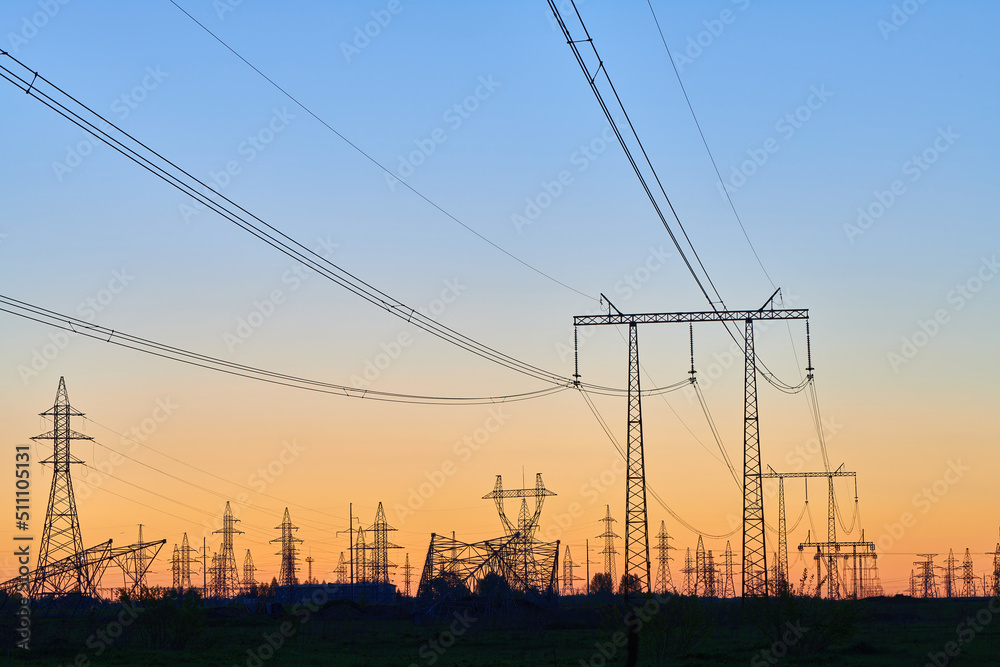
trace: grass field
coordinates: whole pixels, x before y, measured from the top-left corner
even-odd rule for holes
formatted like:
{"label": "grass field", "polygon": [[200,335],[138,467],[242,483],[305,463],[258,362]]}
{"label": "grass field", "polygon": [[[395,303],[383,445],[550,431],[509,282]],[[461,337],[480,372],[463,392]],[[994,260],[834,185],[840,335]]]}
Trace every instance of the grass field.
{"label": "grass field", "polygon": [[141,610],[115,605],[67,618],[33,617],[30,653],[15,648],[15,619],[8,613],[2,618],[8,665],[249,665],[337,665],[352,666],[410,665],[467,666],[512,665],[623,665],[625,660],[625,634],[629,627],[638,628],[640,665],[1000,665],[1000,620],[994,621],[993,607],[1000,613],[1000,600],[983,598],[923,600],[899,597],[836,601],[801,598],[741,601],[676,597],[648,600],[638,610],[627,612],[620,599],[564,598],[556,611],[521,604],[502,616],[457,610],[435,623],[414,625],[409,602],[383,608],[336,601],[315,609],[288,607],[277,613],[252,615],[238,608],[203,609],[199,604],[146,604]]}

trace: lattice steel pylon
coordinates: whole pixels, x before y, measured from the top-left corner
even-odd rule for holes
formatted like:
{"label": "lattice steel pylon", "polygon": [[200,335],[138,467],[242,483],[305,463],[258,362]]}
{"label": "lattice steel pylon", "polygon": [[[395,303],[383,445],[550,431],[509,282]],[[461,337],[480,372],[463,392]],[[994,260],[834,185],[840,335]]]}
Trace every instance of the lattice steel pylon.
{"label": "lattice steel pylon", "polygon": [[684,575],[684,591],[686,595],[696,595],[695,575],[696,569],[692,557],[690,547],[687,547],[686,551],[684,568],[683,566],[682,571]]}
{"label": "lattice steel pylon", "polygon": [[753,319],[747,318],[745,322],[745,339],[746,343],[745,370],[744,450],[743,567],[742,597],[767,596],[768,590],[761,467],[756,377],[756,360],[753,339]]}
{"label": "lattice steel pylon", "polygon": [[[801,319],[807,321],[807,356],[809,360],[807,382],[813,379],[808,334],[808,309],[774,309],[773,302],[780,290],[776,290],[762,307],[751,311],[720,310],[693,312],[622,314],[602,294],[602,300],[610,306],[608,314],[574,316],[574,326],[605,325],[630,325],[630,351],[635,342],[632,328],[638,324],[712,322],[743,322],[745,326],[745,395],[744,418],[743,545],[742,596],[768,596],[768,576],[766,557],[756,381],[756,358],[753,339],[753,320],[784,320]],[[630,374],[630,427],[631,423],[633,389]],[[638,517],[638,512],[631,514],[633,507],[626,507],[627,518]],[[579,367],[573,375],[579,385]],[[646,550],[647,563],[645,567],[648,574],[648,539]],[[630,448],[629,464],[640,457],[632,457]],[[631,497],[631,486],[627,486],[627,497]],[[630,372],[633,357],[630,353]],[[634,553],[626,548],[627,555]],[[635,394],[639,394],[637,383]]]}
{"label": "lattice steel pylon", "polygon": [[993,571],[992,592],[993,596],[1000,596],[1000,541],[998,541],[994,554],[993,567]]}
{"label": "lattice steel pylon", "polygon": [[[402,568],[404,576],[404,595],[407,597],[411,597],[412,570],[415,569],[410,565],[409,553],[406,553],[405,558],[405,562]],[[340,557],[344,557],[342,553]]]}
{"label": "lattice steel pylon", "polygon": [[241,589],[241,583],[239,577],[234,550],[234,535],[244,533],[234,527],[239,520],[234,517],[229,501],[226,502],[223,518],[223,527],[213,533],[222,534],[222,547],[213,560],[215,572],[214,594],[219,597],[227,598],[237,595]]}
{"label": "lattice steel pylon", "polygon": [[656,536],[657,542],[656,550],[657,552],[657,566],[654,590],[658,593],[663,594],[669,592],[676,592],[672,579],[669,561],[673,559],[669,556],[669,551],[676,548],[669,544],[670,537],[666,530],[665,521],[661,521],[660,530]]}
{"label": "lattice steel pylon", "polygon": [[949,553],[945,560],[945,564],[943,568],[944,574],[944,597],[949,598],[956,597],[958,592],[957,577],[957,560],[955,557],[953,549],[949,549]]}
{"label": "lattice steel pylon", "polygon": [[[539,527],[540,517],[545,498],[557,494],[545,488],[541,473],[536,473],[536,483],[534,488],[514,489],[502,489],[502,476],[497,474],[494,489],[482,499],[493,499],[506,535],[509,539],[503,553],[504,557],[510,559],[506,566],[517,572],[518,579],[527,582],[529,589],[537,591],[547,591],[551,588],[547,553],[550,545],[540,542],[536,537]],[[509,519],[504,508],[504,499],[521,499],[516,523]],[[534,498],[534,511],[529,508],[527,500]]]}
{"label": "lattice steel pylon", "polygon": [[724,554],[724,576],[721,596],[725,598],[732,598],[736,596],[734,581],[734,557],[729,540],[727,540],[726,547]]}
{"label": "lattice steel pylon", "polygon": [[628,389],[626,507],[625,536],[625,558],[624,575],[635,582],[639,591],[649,592],[651,583],[645,472],[642,427],[640,372],[636,322],[629,323],[629,370]]}
{"label": "lattice steel pylon", "polygon": [[371,557],[370,579],[372,583],[390,583],[389,574],[389,568],[395,568],[396,564],[389,561],[388,554],[388,549],[398,549],[402,547],[388,541],[388,532],[398,530],[388,525],[382,503],[379,502],[374,523],[369,529],[375,539]]}
{"label": "lattice steel pylon", "polygon": [[176,589],[180,589],[180,559],[178,546],[176,542],[173,548],[171,561],[172,577],[172,588]]}
{"label": "lattice steel pylon", "polygon": [[933,559],[937,554],[916,554],[925,560],[914,562],[914,565],[919,566],[919,570],[916,576],[917,592],[920,597],[927,598],[934,598],[938,597],[938,592],[936,580],[936,576]]}
{"label": "lattice steel pylon", "polygon": [[582,581],[581,577],[575,575],[574,571],[579,565],[573,561],[569,545],[566,545],[563,564],[563,590],[564,594],[574,595],[577,593],[575,583],[577,581]]}
{"label": "lattice steel pylon", "polygon": [[[53,421],[53,429],[30,439],[37,441],[51,440],[53,444],[53,455],[40,463],[52,465],[53,475],[43,529],[39,547],[36,571],[45,573],[48,565],[67,558],[82,558],[84,550],[71,475],[71,465],[84,463],[71,454],[70,444],[71,440],[92,440],[92,438],[71,429],[71,417],[83,417],[82,413],[70,406],[64,378],[60,378],[53,407],[40,415],[51,417]],[[81,560],[76,568],[39,582],[37,593],[47,593],[64,594],[74,592],[96,595],[96,584],[85,562]]]}
{"label": "lattice steel pylon", "polygon": [[775,583],[773,581],[773,588],[780,596],[789,593],[789,584],[787,537],[787,523],[783,477],[778,477],[779,492],[778,546]]}
{"label": "lattice steel pylon", "polygon": [[612,593],[618,585],[616,578],[616,561],[615,557],[618,553],[613,542],[617,538],[621,538],[613,530],[611,524],[616,521],[610,514],[610,506],[606,504],[606,516],[600,520],[605,526],[604,531],[597,537],[604,540],[604,547],[600,553],[604,556],[604,572],[610,576]]}
{"label": "lattice steel pylon", "polygon": [[187,589],[192,587],[191,577],[192,571],[192,564],[198,561],[192,554],[196,551],[190,547],[187,533],[185,531],[178,554],[180,561],[179,584],[174,585],[182,589]]}
{"label": "lattice steel pylon", "polygon": [[350,583],[350,579],[348,569],[348,563],[343,550],[340,554],[337,567],[335,571],[336,579],[336,584],[345,584]]}
{"label": "lattice steel pylon", "polygon": [[961,593],[962,597],[976,597],[976,579],[973,566],[973,560],[968,547],[965,552],[962,568],[963,569],[962,580],[963,584]]}
{"label": "lattice steel pylon", "polygon": [[293,532],[299,528],[292,525],[288,508],[286,507],[281,525],[275,528],[281,531],[280,537],[270,541],[272,543],[281,543],[281,551],[275,554],[281,556],[281,563],[278,584],[282,586],[293,586],[298,584],[296,573],[298,554],[297,543],[303,543],[301,539],[295,537]]}
{"label": "lattice steel pylon", "polygon": [[250,549],[246,549],[243,565],[243,581],[244,591],[249,593],[256,584],[255,573],[257,569],[254,564]]}
{"label": "lattice steel pylon", "polygon": [[359,526],[357,533],[354,551],[356,561],[355,565],[356,581],[362,583],[369,581],[369,568],[370,560],[367,553],[367,546],[365,538],[364,529]]}

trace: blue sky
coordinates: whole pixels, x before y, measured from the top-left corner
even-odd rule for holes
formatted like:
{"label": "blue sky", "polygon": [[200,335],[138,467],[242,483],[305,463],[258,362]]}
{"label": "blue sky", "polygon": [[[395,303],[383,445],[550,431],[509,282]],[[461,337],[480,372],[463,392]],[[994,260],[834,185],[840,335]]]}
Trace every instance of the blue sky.
{"label": "blue sky", "polygon": [[[814,359],[825,411],[849,425],[830,456],[856,469],[872,496],[870,533],[909,507],[912,494],[957,455],[995,470],[997,337],[1000,285],[991,262],[1000,245],[996,224],[1000,50],[992,33],[999,10],[989,2],[652,3],[699,120],[746,229],[770,276],[795,306],[811,309]],[[619,146],[606,142],[607,123],[544,3],[241,3],[177,0],[182,7],[358,147],[393,172],[419,161],[405,182],[507,251],[587,295],[607,294],[625,312],[703,309],[706,305],[641,190]],[[419,307],[454,293],[440,321],[505,352],[568,375],[573,365],[558,350],[571,339],[571,316],[597,310],[597,303],[527,270],[399,186],[390,187],[383,172],[256,74],[169,2],[87,3],[6,2],[0,10],[4,50],[202,179],[215,179],[232,164],[223,194],[396,298]],[[6,83],[4,107],[0,271],[3,294],[71,314],[125,273],[128,285],[92,316],[101,324],[234,360],[346,383],[406,327],[316,276],[296,282],[292,262],[207,212],[184,216],[185,197],[101,145],[75,165],[73,154],[93,146],[80,130]],[[130,423],[159,395],[181,395],[191,422],[170,436],[178,442],[195,434],[218,441],[342,430],[373,447],[401,448],[416,469],[438,459],[430,443],[454,439],[442,422],[469,428],[482,416],[440,417],[410,408],[358,407],[239,383],[76,340],[34,376],[22,371],[51,332],[7,316],[0,370],[8,441],[29,438],[61,375],[109,419]],[[730,308],[757,308],[773,290],[727,206],[646,4],[586,1],[578,8],[697,250]],[[614,452],[575,398],[527,405],[507,450],[484,462],[467,488],[488,487],[495,472],[556,468],[575,456],[582,476],[591,462]],[[381,390],[458,395],[530,390],[532,383],[417,333],[414,344],[374,384]],[[934,531],[949,529],[956,546],[990,546],[997,517],[956,521],[989,500],[989,479],[968,481],[917,528],[906,551],[939,550]],[[681,379],[687,368],[686,331],[647,330],[643,361],[658,384]],[[580,352],[587,379],[621,387],[625,349],[619,336],[601,331]],[[767,364],[790,381],[799,379],[805,351],[803,331],[775,329],[758,340]],[[733,452],[739,452],[739,364],[707,393]],[[809,437],[805,401],[765,396],[788,439]],[[665,464],[683,479],[703,469],[710,488],[733,495],[720,465],[679,452]],[[276,289],[287,299],[247,342],[228,346],[226,337]],[[722,332],[706,329],[697,342],[701,364],[722,358],[728,345]],[[528,226],[515,224],[552,184],[568,172],[558,196]],[[702,511],[680,485],[671,497],[679,512],[712,519],[728,504]],[[901,364],[891,358],[929,326],[935,333]],[[377,466],[346,443],[327,455]],[[636,290],[627,281],[651,261],[657,267]],[[408,485],[400,471],[386,471],[386,487]],[[455,493],[450,508],[476,505],[474,497]],[[861,208],[874,214],[868,229],[855,228]],[[624,416],[624,406],[608,400],[607,415]],[[672,434],[669,416],[649,414]],[[347,505],[347,490],[330,503]],[[576,487],[571,465],[564,485]]]}

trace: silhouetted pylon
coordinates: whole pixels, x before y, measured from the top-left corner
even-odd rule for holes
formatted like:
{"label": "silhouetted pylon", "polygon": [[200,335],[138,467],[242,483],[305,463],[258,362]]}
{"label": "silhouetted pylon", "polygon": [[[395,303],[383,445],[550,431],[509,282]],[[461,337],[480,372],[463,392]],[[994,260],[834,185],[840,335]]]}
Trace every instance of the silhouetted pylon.
{"label": "silhouetted pylon", "polygon": [[234,535],[244,533],[234,527],[239,520],[234,517],[229,501],[227,501],[223,517],[223,527],[213,533],[221,533],[223,538],[222,545],[215,561],[216,575],[214,595],[226,598],[236,596],[241,588],[234,550]]}
{"label": "silhouetted pylon", "polygon": [[388,550],[402,548],[398,545],[388,541],[388,532],[398,530],[388,525],[381,501],[377,508],[375,520],[369,531],[373,534],[374,540],[371,557],[371,566],[369,574],[371,583],[390,583],[389,576],[389,569],[397,566],[388,559]]}
{"label": "silhouetted pylon", "polygon": [[[71,417],[84,415],[70,406],[64,378],[60,377],[54,404],[52,408],[40,414],[53,418],[53,429],[30,439],[37,441],[51,440],[53,444],[53,455],[40,463],[52,465],[53,475],[42,534],[39,546],[36,572],[43,571],[50,564],[67,557],[75,557],[84,551],[70,469],[71,465],[84,463],[71,454],[70,444],[71,440],[93,440],[71,429]],[[76,568],[45,579],[36,583],[35,594],[49,592],[59,594],[81,592],[92,595],[96,594],[96,581],[92,581],[89,569],[83,562]]]}
{"label": "silhouetted pylon", "polygon": [[596,537],[604,539],[604,547],[600,553],[604,556],[604,572],[610,576],[612,591],[616,589],[618,583],[616,580],[616,561],[615,557],[617,553],[614,542],[615,539],[621,537],[614,533],[611,524],[616,521],[610,514],[610,506],[606,504],[606,516],[600,520],[605,526],[603,533]]}
{"label": "silhouetted pylon", "polygon": [[286,507],[281,525],[275,528],[281,531],[279,538],[273,539],[270,543],[281,543],[281,551],[275,554],[281,556],[281,563],[278,584],[282,586],[293,586],[299,583],[296,575],[298,555],[297,543],[302,543],[301,539],[294,537],[293,531],[298,530],[298,527],[293,526],[290,517],[288,508]]}
{"label": "silhouetted pylon", "polygon": [[670,537],[666,530],[665,521],[661,521],[660,529],[658,533],[655,537],[657,541],[656,549],[657,553],[657,566],[655,582],[655,592],[659,593],[676,592],[673,584],[669,563],[672,559],[669,554],[669,551],[675,548],[669,544]]}
{"label": "silhouetted pylon", "polygon": [[968,547],[965,552],[963,563],[963,571],[962,580],[963,584],[961,593],[962,597],[976,597],[976,578],[974,573],[972,556]]}
{"label": "silhouetted pylon", "polygon": [[247,549],[245,555],[243,563],[243,580],[244,590],[248,592],[256,585],[255,574],[256,568],[253,561],[250,549]]}

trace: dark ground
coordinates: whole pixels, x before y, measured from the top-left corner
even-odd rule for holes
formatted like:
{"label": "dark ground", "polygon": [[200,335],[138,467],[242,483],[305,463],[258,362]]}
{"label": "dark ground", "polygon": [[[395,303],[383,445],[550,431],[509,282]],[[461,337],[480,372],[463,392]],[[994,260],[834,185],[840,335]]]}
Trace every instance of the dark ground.
{"label": "dark ground", "polygon": [[627,615],[621,599],[563,598],[558,610],[548,610],[524,603],[516,604],[502,616],[477,611],[454,613],[435,623],[414,625],[409,602],[383,608],[336,601],[314,609],[287,606],[277,613],[252,615],[238,608],[203,609],[199,603],[153,602],[134,614],[120,604],[66,618],[33,617],[30,653],[14,648],[16,619],[6,610],[1,620],[6,647],[0,658],[12,665],[250,665],[343,665],[347,666],[418,665],[593,665],[623,665],[625,633],[630,626],[639,628],[641,665],[981,665],[1000,664],[1000,619],[994,622],[993,607],[1000,615],[1000,600],[987,598],[923,600],[899,596],[855,601],[832,601],[804,598],[739,601],[674,597],[648,600],[636,615]]}

